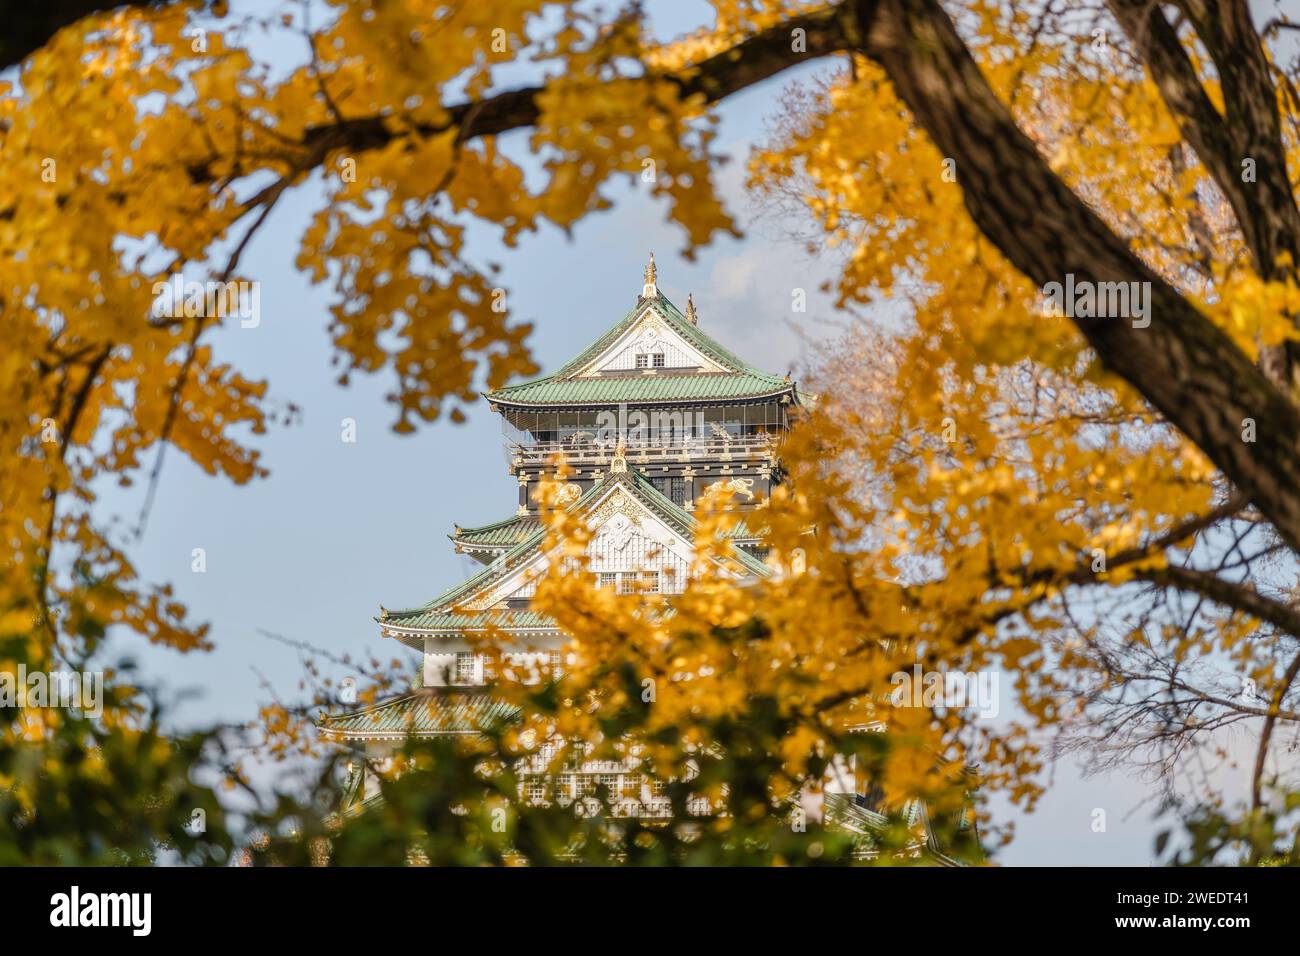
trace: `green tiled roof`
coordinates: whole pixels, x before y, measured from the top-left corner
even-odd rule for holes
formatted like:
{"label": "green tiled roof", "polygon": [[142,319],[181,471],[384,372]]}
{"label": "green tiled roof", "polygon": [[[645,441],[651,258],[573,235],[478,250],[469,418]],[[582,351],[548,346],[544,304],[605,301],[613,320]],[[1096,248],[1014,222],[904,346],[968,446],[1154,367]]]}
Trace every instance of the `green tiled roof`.
{"label": "green tiled roof", "polygon": [[512,546],[538,530],[542,525],[537,515],[516,515],[492,524],[470,528],[459,528],[451,539],[464,544],[491,547]]}
{"label": "green tiled roof", "polygon": [[355,712],[324,717],[318,725],[327,734],[354,738],[377,737],[396,737],[425,734],[472,733],[495,729],[517,718],[519,708],[486,695],[457,693],[437,695],[414,693]]}
{"label": "green tiled roof", "polygon": [[590,346],[551,375],[487,393],[490,402],[539,406],[757,398],[793,391],[796,385],[782,377],[764,372],[749,365],[703,332],[660,293],[653,301],[654,306],[676,333],[701,352],[728,369],[727,373],[665,370],[646,374],[623,374],[578,378],[574,377],[636,322],[641,312],[642,301]]}
{"label": "green tiled roof", "polygon": [[[383,624],[424,629],[431,625],[416,622],[441,620],[455,608],[456,602],[468,597],[529,558],[543,542],[547,529],[540,526],[467,580],[447,590],[422,606],[403,610],[386,611],[379,621]],[[614,482],[624,482],[630,485],[639,499],[683,537],[692,538],[697,524],[696,519],[665,496],[632,467],[627,472],[611,475],[597,482],[569,507],[569,511],[584,511],[596,499],[604,495]],[[733,549],[735,560],[753,575],[764,576],[770,575],[770,568],[739,547]],[[522,624],[504,625],[500,626],[526,627]],[[520,613],[501,610],[501,614]],[[477,621],[483,618],[482,614],[474,616]]]}
{"label": "green tiled roof", "polygon": [[[416,608],[387,612],[380,622],[408,626],[405,621],[417,619],[435,610],[444,610],[454,605],[456,600],[470,595],[529,556],[544,540],[546,528],[539,527],[464,582],[445,591],[424,605]],[[608,486],[598,481],[571,506],[570,510],[585,506]]]}
{"label": "green tiled roof", "polygon": [[482,630],[492,627],[505,629],[552,628],[556,626],[552,619],[545,615],[524,609],[502,609],[485,612],[464,611],[459,613],[416,609],[412,611],[390,612],[384,623],[426,630],[447,630],[451,631]]}
{"label": "green tiled roof", "polygon": [[780,377],[748,373],[698,373],[688,372],[593,378],[560,379],[549,377],[499,390],[488,395],[491,401],[539,406],[644,402],[670,402],[700,400],[756,398],[780,394],[791,389],[792,385]]}
{"label": "green tiled roof", "polygon": [[[541,527],[540,519],[535,515],[516,515],[495,523],[474,528],[460,528],[458,532],[450,537],[454,541],[470,546],[479,546],[485,548],[510,548],[535,532]],[[751,529],[742,517],[728,535],[732,540],[747,541],[757,541],[765,532]]]}

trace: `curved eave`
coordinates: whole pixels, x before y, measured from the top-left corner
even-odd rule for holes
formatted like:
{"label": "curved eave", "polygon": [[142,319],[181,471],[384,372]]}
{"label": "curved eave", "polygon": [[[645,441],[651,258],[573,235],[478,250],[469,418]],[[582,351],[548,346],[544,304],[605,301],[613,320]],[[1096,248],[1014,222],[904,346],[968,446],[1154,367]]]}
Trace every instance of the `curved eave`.
{"label": "curved eave", "polygon": [[370,740],[404,740],[410,737],[425,738],[448,736],[482,736],[482,731],[472,730],[405,731],[351,730],[334,728],[321,724],[317,724],[319,731],[322,735],[336,739],[361,741]]}
{"label": "curved eave", "polygon": [[446,535],[459,551],[464,552],[504,553],[512,548],[516,542],[504,544],[486,544],[469,539],[458,537],[454,535]]}
{"label": "curved eave", "polygon": [[452,627],[433,628],[406,627],[376,618],[374,619],[389,636],[398,637],[403,635],[445,637],[470,632],[484,632],[492,630],[508,633],[559,633],[559,627],[542,625],[495,625],[473,626],[468,625]]}
{"label": "curved eave", "polygon": [[481,734],[518,719],[518,708],[482,693],[433,694],[418,691],[378,703],[353,712],[323,716],[315,722],[322,735],[339,739],[362,740],[403,739],[410,736],[425,737]]}
{"label": "curved eave", "polygon": [[735,396],[719,397],[714,396],[680,397],[664,399],[638,399],[578,400],[570,402],[531,402],[503,397],[498,393],[481,393],[496,412],[499,406],[513,409],[539,411],[552,410],[558,411],[580,407],[600,408],[605,407],[616,408],[621,405],[633,407],[654,406],[680,406],[684,404],[706,404],[713,405],[746,404],[790,395],[794,406],[803,404],[796,386],[791,385],[782,389]]}
{"label": "curved eave", "polygon": [[420,632],[412,629],[405,629],[393,627],[379,618],[373,619],[381,625],[381,636],[395,639],[413,650],[423,653],[424,649],[423,636]]}
{"label": "curved eave", "polygon": [[490,630],[511,634],[561,634],[559,627],[538,625],[468,625],[438,628],[424,628],[403,626],[377,617],[372,619],[380,625],[383,636],[394,638],[418,650],[423,650],[423,643],[416,645],[412,639],[429,637],[440,638],[450,638],[469,633],[482,633]]}
{"label": "curved eave", "polygon": [[[519,542],[514,542],[503,544],[482,544],[448,535],[448,539],[462,551],[466,553],[475,552],[499,555],[507,553]],[[739,535],[727,535],[727,540],[738,546],[761,546],[764,540],[763,534],[748,533]]]}

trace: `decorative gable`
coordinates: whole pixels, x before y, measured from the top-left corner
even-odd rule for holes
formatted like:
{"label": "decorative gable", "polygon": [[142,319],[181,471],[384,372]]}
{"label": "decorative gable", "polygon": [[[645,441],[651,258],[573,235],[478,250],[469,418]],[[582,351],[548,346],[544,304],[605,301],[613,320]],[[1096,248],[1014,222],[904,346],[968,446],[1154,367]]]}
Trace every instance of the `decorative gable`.
{"label": "decorative gable", "polygon": [[573,377],[588,378],[610,372],[632,372],[650,369],[701,369],[707,372],[722,373],[733,371],[707,356],[678,333],[659,311],[654,301],[645,301],[642,306],[641,315],[615,340]]}
{"label": "decorative gable", "polygon": [[[687,579],[694,552],[694,544],[687,535],[673,528],[636,496],[626,483],[615,481],[610,484],[606,495],[591,502],[591,510],[586,520],[593,534],[588,549],[591,572],[598,575],[646,571],[665,571],[682,583]],[[485,582],[482,587],[454,605],[469,611],[482,611],[494,608],[506,601],[530,597],[535,591],[536,582],[550,564],[551,553],[538,550],[505,573]]]}
{"label": "decorative gable", "polygon": [[593,537],[588,547],[591,569],[597,573],[670,570],[684,581],[694,552],[693,542],[671,528],[622,485],[617,485],[609,498],[596,506],[587,520],[588,527],[593,531]]}

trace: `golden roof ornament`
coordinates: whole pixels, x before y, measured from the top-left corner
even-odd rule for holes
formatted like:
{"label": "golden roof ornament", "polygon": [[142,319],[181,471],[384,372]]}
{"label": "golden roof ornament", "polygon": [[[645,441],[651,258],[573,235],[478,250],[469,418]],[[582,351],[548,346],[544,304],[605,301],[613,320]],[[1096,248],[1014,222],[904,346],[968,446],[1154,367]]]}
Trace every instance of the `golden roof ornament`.
{"label": "golden roof ornament", "polygon": [[610,469],[611,474],[627,473],[628,469],[625,455],[626,453],[626,444],[624,438],[620,438],[612,459]]}
{"label": "golden roof ornament", "polygon": [[381,604],[380,607],[380,621],[386,621],[389,617],[389,613],[388,609]]}
{"label": "golden roof ornament", "polygon": [[692,324],[698,326],[698,317],[693,302],[692,295],[688,293],[686,317]]}
{"label": "golden roof ornament", "polygon": [[650,252],[649,261],[644,273],[644,282],[642,294],[642,298],[653,298],[658,295],[657,284],[657,272],[653,252]]}

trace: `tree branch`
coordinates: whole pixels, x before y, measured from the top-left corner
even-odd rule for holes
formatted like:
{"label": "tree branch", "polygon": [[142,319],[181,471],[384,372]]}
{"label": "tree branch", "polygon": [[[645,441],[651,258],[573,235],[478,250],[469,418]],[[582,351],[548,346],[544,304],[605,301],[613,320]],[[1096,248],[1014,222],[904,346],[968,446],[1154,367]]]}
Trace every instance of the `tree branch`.
{"label": "tree branch", "polygon": [[[1235,30],[1230,48],[1222,31],[1211,29],[1215,17],[1191,13],[1199,4],[1185,4],[1216,64],[1222,80],[1227,116],[1219,114],[1200,82],[1195,67],[1159,4],[1148,0],[1109,0],[1109,5],[1137,50],[1186,140],[1193,147],[1232,207],[1259,274],[1273,280],[1291,272],[1300,260],[1300,213],[1291,194],[1275,99],[1258,39],[1251,28],[1248,39]],[[1243,161],[1249,159],[1255,163],[1255,181],[1243,182]],[[1239,5],[1235,0],[1217,0],[1229,20],[1235,23],[1239,15],[1225,10]],[[1244,69],[1243,64],[1259,58],[1263,66]],[[1284,268],[1279,260],[1288,255],[1292,265]]]}
{"label": "tree branch", "polygon": [[1282,705],[1288,692],[1300,673],[1300,653],[1293,658],[1274,693],[1268,713],[1265,719],[1257,749],[1256,759],[1252,776],[1252,809],[1259,809],[1262,803],[1262,782],[1268,750],[1277,720],[1282,711]]}
{"label": "tree branch", "polygon": [[1141,569],[1134,573],[1134,578],[1162,587],[1171,588],[1201,595],[1218,604],[1247,614],[1295,637],[1300,637],[1300,614],[1295,609],[1266,597],[1247,583],[1234,582],[1220,577],[1211,571],[1171,565],[1166,567]]}
{"label": "tree branch", "polygon": [[[681,100],[700,95],[706,104],[714,103],[802,62],[853,49],[848,30],[848,9],[837,5],[799,16],[753,36],[724,51],[689,67],[658,77],[677,86]],[[431,137],[458,127],[460,143],[536,125],[542,114],[537,100],[545,87],[533,86],[504,92],[482,99],[446,106],[447,118],[442,122],[420,124],[402,129],[380,116],[362,117],[306,128],[301,141],[302,156],[297,159],[299,169],[311,171],[335,151],[361,152],[383,148],[396,139],[409,135]],[[212,175],[206,167],[197,167],[190,172],[196,182],[206,181]],[[794,30],[804,30],[803,50],[794,51]],[[248,199],[247,207],[260,203],[260,193]]]}
{"label": "tree branch", "polygon": [[[937,0],[853,0],[866,52],[886,69],[896,89],[943,154],[955,158],[966,207],[981,230],[1024,275],[1043,286],[1073,273],[1077,282],[1142,282],[1151,294],[1151,323],[1143,329],[1119,317],[1077,317],[1073,320],[1108,369],[1132,385],[1190,439],[1258,506],[1292,548],[1300,548],[1300,492],[1293,477],[1300,473],[1300,412],[1226,335],[1148,267],[1054,173],[993,92]],[[1259,438],[1253,445],[1242,440],[1244,420],[1254,420]]]}

